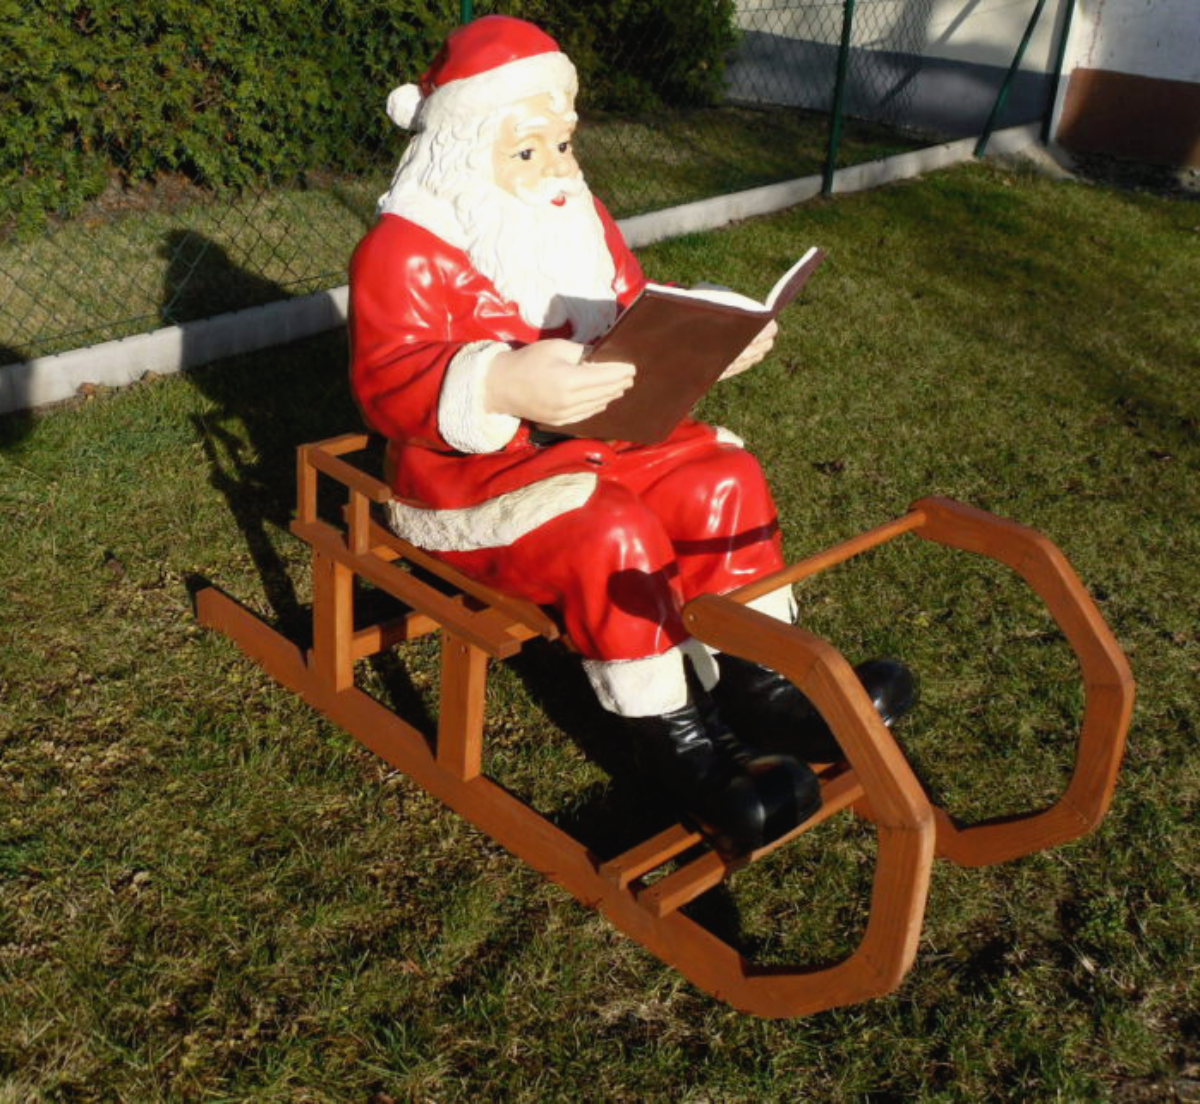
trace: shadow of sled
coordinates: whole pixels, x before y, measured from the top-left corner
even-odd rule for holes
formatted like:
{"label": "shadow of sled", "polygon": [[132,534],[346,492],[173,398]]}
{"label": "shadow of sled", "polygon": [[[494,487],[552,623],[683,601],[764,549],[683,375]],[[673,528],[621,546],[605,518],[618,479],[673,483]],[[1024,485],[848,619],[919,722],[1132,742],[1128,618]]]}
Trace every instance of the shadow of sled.
{"label": "shadow of sled", "polygon": [[[822,809],[786,837],[732,864],[707,848],[698,835],[675,823],[613,858],[603,859],[481,772],[488,660],[511,657],[533,638],[557,639],[558,625],[538,606],[495,592],[396,537],[373,516],[372,507],[390,500],[388,487],[345,459],[369,445],[366,435],[351,434],[300,448],[297,515],[291,530],[313,548],[313,645],[306,652],[212,586],[198,591],[195,604],[200,622],[229,636],[271,675],[435,796],[709,993],[746,1012],[769,1017],[801,1016],[885,994],[898,985],[914,961],[935,854],[965,866],[990,865],[1062,843],[1092,830],[1108,812],[1133,707],[1134,685],[1126,659],[1084,587],[1057,547],[1037,532],[945,498],[922,498],[905,515],[724,596],[700,596],[685,607],[684,620],[694,636],[716,648],[773,667],[793,681],[827,719],[847,759],[820,769]],[[997,560],[1015,570],[1046,604],[1079,660],[1087,696],[1073,770],[1062,796],[1045,810],[964,827],[932,803],[847,662],[829,642],[745,607],[744,603],[910,532],[923,539]],[[682,911],[684,906],[746,865],[847,809],[875,824],[878,844],[868,923],[859,947],[841,963],[820,967],[758,967]],[[440,712],[433,744],[421,731],[354,685],[354,662],[433,631],[441,634]],[[356,576],[400,600],[409,613],[356,628],[354,610]],[[348,495],[342,517],[334,524],[317,516],[319,478],[339,483]],[[650,882],[651,876],[690,851],[697,856]]]}

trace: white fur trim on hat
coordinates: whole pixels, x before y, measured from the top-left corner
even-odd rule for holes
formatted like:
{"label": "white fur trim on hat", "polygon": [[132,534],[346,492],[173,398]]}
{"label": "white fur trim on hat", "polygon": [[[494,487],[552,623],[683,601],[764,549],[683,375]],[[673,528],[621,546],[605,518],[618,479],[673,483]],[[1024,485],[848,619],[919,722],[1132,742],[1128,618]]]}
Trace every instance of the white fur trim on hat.
{"label": "white fur trim on hat", "polygon": [[595,491],[598,479],[593,472],[560,474],[490,499],[471,507],[444,509],[422,508],[392,500],[385,507],[389,526],[397,535],[430,552],[449,551],[463,552],[507,546],[554,518],[584,505]]}
{"label": "white fur trim on hat", "polygon": [[492,362],[498,354],[509,351],[510,346],[502,342],[480,341],[464,345],[450,362],[444,376],[438,404],[438,428],[444,439],[456,450],[473,454],[498,451],[511,441],[520,426],[520,419],[514,416],[488,412],[484,403],[486,376]]}
{"label": "white fur trim on hat", "polygon": [[681,708],[689,701],[681,648],[673,647],[660,655],[628,660],[606,660],[584,659],[583,667],[601,705],[610,712],[627,717],[658,716]]}
{"label": "white fur trim on hat", "polygon": [[422,96],[419,86],[415,84],[406,84],[393,89],[387,99],[386,106],[387,114],[395,125],[403,129],[411,129],[416,115],[422,101]]}
{"label": "white fur trim on hat", "polygon": [[578,89],[577,73],[571,61],[563,53],[545,53],[519,59],[471,77],[451,81],[437,88],[422,101],[415,120],[416,128],[433,130],[452,121],[473,120],[529,97],[545,93],[557,93],[572,101]]}

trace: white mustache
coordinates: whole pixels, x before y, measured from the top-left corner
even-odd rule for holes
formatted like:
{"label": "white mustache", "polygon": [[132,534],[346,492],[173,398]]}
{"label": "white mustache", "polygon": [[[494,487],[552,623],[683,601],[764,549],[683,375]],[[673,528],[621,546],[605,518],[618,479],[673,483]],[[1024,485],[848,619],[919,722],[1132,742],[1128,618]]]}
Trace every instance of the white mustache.
{"label": "white mustache", "polygon": [[582,195],[587,189],[582,173],[569,177],[559,177],[547,178],[532,186],[518,186],[516,190],[517,196],[524,202],[533,206],[549,204],[561,195],[569,199]]}

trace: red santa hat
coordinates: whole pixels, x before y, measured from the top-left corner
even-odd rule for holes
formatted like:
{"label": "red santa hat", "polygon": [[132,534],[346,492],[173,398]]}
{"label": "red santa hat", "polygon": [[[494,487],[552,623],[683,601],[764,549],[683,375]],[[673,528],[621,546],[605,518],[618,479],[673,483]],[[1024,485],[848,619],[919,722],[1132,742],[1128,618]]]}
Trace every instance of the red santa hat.
{"label": "red santa hat", "polygon": [[458,28],[451,33],[427,72],[416,83],[395,88],[388,97],[387,108],[390,119],[404,129],[431,129],[445,121],[477,118],[501,106],[534,95],[550,92],[573,98],[578,87],[575,69],[553,38],[528,21],[504,15],[488,15]]}

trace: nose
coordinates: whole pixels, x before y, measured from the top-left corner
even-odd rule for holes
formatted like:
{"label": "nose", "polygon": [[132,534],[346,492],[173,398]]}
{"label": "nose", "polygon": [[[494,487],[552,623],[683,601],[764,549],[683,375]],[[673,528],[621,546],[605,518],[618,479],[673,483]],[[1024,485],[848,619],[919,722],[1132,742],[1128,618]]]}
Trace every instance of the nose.
{"label": "nose", "polygon": [[576,164],[573,154],[569,149],[565,152],[561,152],[555,149],[545,165],[544,175],[548,177],[570,177],[576,174]]}

